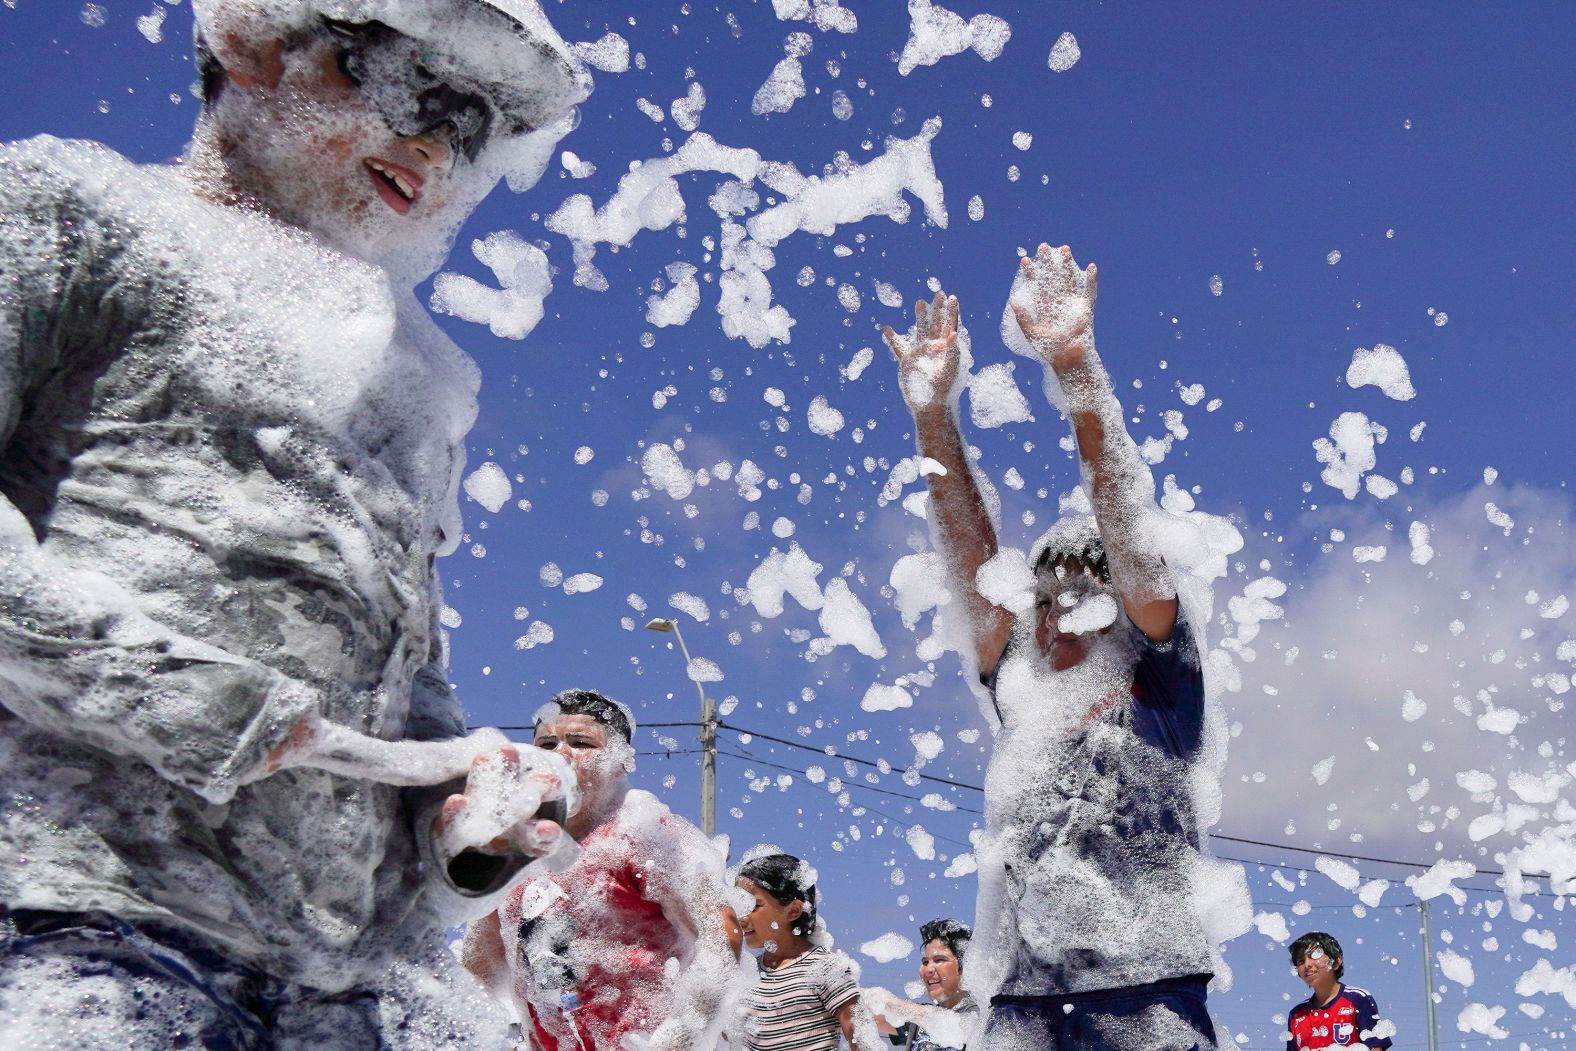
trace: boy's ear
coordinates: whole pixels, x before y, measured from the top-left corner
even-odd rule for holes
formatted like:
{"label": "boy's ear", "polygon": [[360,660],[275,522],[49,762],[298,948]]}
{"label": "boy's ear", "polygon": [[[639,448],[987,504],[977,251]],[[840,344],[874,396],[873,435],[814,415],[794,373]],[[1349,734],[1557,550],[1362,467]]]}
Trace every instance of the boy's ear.
{"label": "boy's ear", "polygon": [[276,88],[284,73],[283,55],[285,48],[284,41],[262,31],[241,13],[226,17],[222,8],[212,27],[207,44],[228,79],[244,91]]}

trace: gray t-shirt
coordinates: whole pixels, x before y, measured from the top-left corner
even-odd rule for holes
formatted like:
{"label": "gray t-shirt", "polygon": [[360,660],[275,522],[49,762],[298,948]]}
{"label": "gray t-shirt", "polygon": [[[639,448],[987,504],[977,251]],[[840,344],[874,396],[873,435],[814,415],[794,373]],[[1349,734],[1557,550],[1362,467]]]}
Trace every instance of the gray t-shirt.
{"label": "gray t-shirt", "polygon": [[200,201],[172,168],[137,166],[101,146],[42,138],[0,148],[0,594],[0,781],[7,804],[0,819],[0,903],[13,908],[108,911],[124,917],[173,923],[206,937],[232,958],[320,988],[342,988],[441,928],[425,894],[410,792],[305,769],[244,783],[304,712],[387,741],[463,734],[463,715],[444,678],[433,557],[457,542],[462,440],[475,416],[476,368],[381,271],[252,211]]}

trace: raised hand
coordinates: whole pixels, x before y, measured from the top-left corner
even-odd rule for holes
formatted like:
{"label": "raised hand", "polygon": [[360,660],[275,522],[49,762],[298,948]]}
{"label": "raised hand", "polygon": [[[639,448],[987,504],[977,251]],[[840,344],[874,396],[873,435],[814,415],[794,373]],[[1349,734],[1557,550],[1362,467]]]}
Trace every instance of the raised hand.
{"label": "raised hand", "polygon": [[1093,317],[1097,293],[1098,271],[1093,263],[1080,272],[1068,245],[1055,250],[1043,242],[1034,257],[1024,257],[1021,262],[1024,284],[1014,295],[1010,303],[1020,328],[1035,350],[1059,376],[1081,367],[1093,350]]}
{"label": "raised hand", "polygon": [[959,346],[959,309],[956,297],[950,297],[938,290],[932,302],[917,300],[915,308],[915,325],[911,336],[899,336],[889,324],[883,328],[883,337],[899,363],[899,378],[904,397],[911,410],[916,412],[927,407],[940,406],[951,393],[959,375],[963,354]]}

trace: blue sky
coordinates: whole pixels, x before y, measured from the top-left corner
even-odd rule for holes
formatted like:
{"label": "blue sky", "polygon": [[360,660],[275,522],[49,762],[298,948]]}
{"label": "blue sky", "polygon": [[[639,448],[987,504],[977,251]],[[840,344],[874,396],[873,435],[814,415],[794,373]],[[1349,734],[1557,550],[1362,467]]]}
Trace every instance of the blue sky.
{"label": "blue sky", "polygon": [[[1219,853],[1280,866],[1293,891],[1250,868],[1257,910],[1282,913],[1292,933],[1323,926],[1347,944],[1350,978],[1374,991],[1401,1029],[1396,1046],[1424,1046],[1415,897],[1398,885],[1367,915],[1298,848],[1422,862],[1461,856],[1492,870],[1514,834],[1472,842],[1462,828],[1474,815],[1505,811],[1511,774],[1563,770],[1572,719],[1546,681],[1576,620],[1539,609],[1576,588],[1570,473],[1569,291],[1575,274],[1569,5],[1365,5],[949,3],[953,11],[1006,18],[1013,37],[992,63],[968,52],[898,75],[909,19],[900,3],[847,2],[861,23],[851,36],[777,20],[770,5],[572,0],[546,6],[567,40],[621,33],[645,61],[623,74],[600,73],[581,126],[563,145],[599,168],[579,181],[556,165],[529,194],[496,193],[462,234],[449,268],[492,283],[467,245],[503,228],[542,242],[557,273],[543,323],[522,343],[448,317],[443,325],[481,363],[485,388],[469,454],[520,478],[499,513],[466,503],[467,543],[440,567],[457,626],[452,674],[476,723],[520,724],[557,688],[593,685],[630,702],[644,723],[693,721],[696,695],[666,637],[639,628],[681,592],[705,599],[708,620],[682,622],[691,650],[718,663],[733,726],[893,766],[872,785],[835,758],[724,731],[717,822],[737,848],[768,841],[815,861],[831,926],[844,949],[939,914],[972,915],[973,881],[915,856],[902,832],[920,822],[948,858],[962,851],[975,813],[926,809],[900,774],[914,759],[911,732],[937,730],[946,748],[923,772],[979,785],[988,741],[957,738],[983,726],[948,654],[907,711],[864,713],[857,704],[871,683],[927,669],[883,589],[896,559],[927,542],[922,521],[877,498],[893,463],[912,453],[910,429],[876,325],[902,321],[874,292],[879,279],[913,302],[933,275],[961,299],[979,367],[1011,359],[994,334],[1019,247],[1066,242],[1102,268],[1098,341],[1139,438],[1165,435],[1162,412],[1181,409],[1189,432],[1155,471],[1194,487],[1199,509],[1233,517],[1247,544],[1217,594],[1217,608],[1266,573],[1288,583],[1284,620],[1267,625],[1225,706],[1234,736],[1220,832],[1282,847],[1217,842]],[[709,97],[699,130],[815,174],[841,150],[863,164],[940,115],[933,155],[950,222],[871,218],[822,236],[799,232],[778,246],[771,290],[796,320],[789,343],[757,348],[722,335],[705,239],[719,234],[707,201],[722,176],[681,175],[687,222],[597,254],[610,291],[574,287],[569,244],[541,224],[573,192],[605,204],[631,161],[661,157],[688,133],[635,107],[683,97],[689,69]],[[0,13],[0,140],[45,133],[98,139],[148,163],[178,155],[194,118],[187,4],[101,0],[103,27],[85,25],[75,0],[7,0]],[[1506,1043],[1561,1047],[1572,1013],[1561,997],[1511,991],[1538,959],[1568,967],[1575,930],[1547,897],[1529,922],[1510,921],[1491,877],[1478,875],[1463,909],[1434,898],[1435,943],[1472,961],[1473,984],[1441,978],[1440,1046],[1495,1043],[1455,1025],[1468,1003],[1505,1007]],[[817,618],[794,604],[768,619],[729,594],[775,546],[778,517],[829,578],[846,569],[888,652],[879,660],[844,646],[806,661]],[[1006,542],[1027,546],[1077,475],[1029,362],[1015,372],[1037,420],[970,434],[996,483],[1014,466],[1027,484],[1003,491]],[[1275,940],[1251,931],[1227,950],[1237,987],[1210,1002],[1241,1047],[1275,1047],[1279,1014],[1302,992]],[[1312,443],[1348,410],[1388,427],[1374,471],[1402,484],[1396,496],[1347,498],[1321,481]],[[753,461],[771,481],[755,502],[718,480],[677,501],[644,482],[644,449],[679,439],[687,468]],[[786,114],[753,115],[749,102],[796,30],[810,33],[805,96]],[[657,330],[644,319],[652,281],[676,260],[701,268],[702,303],[687,325]],[[1343,382],[1354,348],[1390,344],[1408,363],[1417,398],[1402,403]],[[697,756],[643,755],[638,779],[692,818],[697,810]],[[543,565],[604,578],[601,588],[572,596],[541,582]],[[1430,524],[1439,557],[1425,568],[1407,560],[1410,523]],[[830,438],[810,432],[805,411],[818,395],[846,417]],[[641,750],[693,749],[691,729],[643,730]],[[863,959],[866,981],[898,986],[917,964]],[[1082,58],[1063,74],[1046,67],[1060,33],[1075,33]],[[1515,706],[1523,720],[1509,735],[1476,725],[1489,706]],[[803,774],[812,763],[847,781],[848,804]],[[1526,827],[1570,842],[1552,803]],[[145,40],[135,19],[165,7],[164,42]],[[552,626],[553,642],[524,650],[514,645],[536,622]],[[1361,862],[1362,878],[1402,879],[1415,870]],[[1416,722],[1398,716],[1405,689],[1429,702]],[[840,371],[866,346],[876,354],[857,380]],[[1387,546],[1384,563],[1354,561],[1355,546]],[[1554,951],[1523,941],[1523,929],[1553,932]],[[1488,520],[1487,503],[1514,520],[1509,536]],[[851,119],[833,116],[836,90],[852,101]],[[851,312],[836,297],[846,283],[862,297]],[[977,792],[949,790],[958,805],[978,809]],[[1178,398],[1193,383],[1207,392],[1195,407]]]}

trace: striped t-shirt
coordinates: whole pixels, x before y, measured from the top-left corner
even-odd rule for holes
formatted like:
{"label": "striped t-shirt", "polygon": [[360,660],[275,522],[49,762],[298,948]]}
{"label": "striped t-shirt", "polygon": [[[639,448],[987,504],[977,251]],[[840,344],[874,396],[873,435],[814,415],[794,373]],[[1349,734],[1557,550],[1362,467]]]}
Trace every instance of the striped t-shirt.
{"label": "striped t-shirt", "polygon": [[745,1002],[743,1027],[746,1051],[835,1051],[842,1035],[837,1013],[858,996],[858,988],[845,957],[818,946],[773,970],[758,964],[758,982]]}

